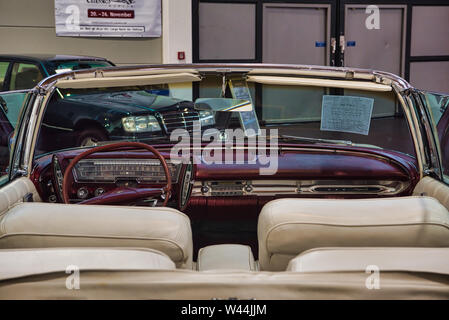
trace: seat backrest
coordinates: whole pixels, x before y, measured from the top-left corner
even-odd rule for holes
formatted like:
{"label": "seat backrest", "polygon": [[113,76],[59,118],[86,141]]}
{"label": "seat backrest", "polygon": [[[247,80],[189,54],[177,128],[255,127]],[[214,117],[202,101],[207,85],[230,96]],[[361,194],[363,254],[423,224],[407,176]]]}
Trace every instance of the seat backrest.
{"label": "seat backrest", "polygon": [[285,270],[289,261],[300,253],[310,249],[324,247],[449,247],[449,213],[436,199],[428,197],[403,197],[397,198],[362,199],[282,199],[271,201],[264,206],[259,217],[258,226],[259,254],[260,270],[280,271]]}
{"label": "seat backrest", "polygon": [[192,268],[192,236],[189,218],[177,210],[170,208],[159,208],[112,206],[71,205],[39,203],[21,203],[13,207],[0,217],[0,249],[11,248],[91,247],[119,247],[148,248],[160,251],[169,256],[178,268]]}

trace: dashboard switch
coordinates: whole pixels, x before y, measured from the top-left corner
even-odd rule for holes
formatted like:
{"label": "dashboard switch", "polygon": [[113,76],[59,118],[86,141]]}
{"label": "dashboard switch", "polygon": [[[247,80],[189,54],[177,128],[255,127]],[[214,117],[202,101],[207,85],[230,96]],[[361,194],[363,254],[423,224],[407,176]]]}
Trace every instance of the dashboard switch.
{"label": "dashboard switch", "polygon": [[201,191],[204,195],[205,194],[209,192],[209,187],[205,186],[204,185],[201,189]]}

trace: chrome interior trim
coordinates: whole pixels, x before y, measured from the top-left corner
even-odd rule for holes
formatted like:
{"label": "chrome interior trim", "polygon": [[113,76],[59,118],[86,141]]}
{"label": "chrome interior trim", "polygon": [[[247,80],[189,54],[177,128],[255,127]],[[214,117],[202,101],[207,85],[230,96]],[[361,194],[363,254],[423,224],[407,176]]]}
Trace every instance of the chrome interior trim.
{"label": "chrome interior trim", "polygon": [[[84,159],[75,165],[72,171],[75,182],[80,183],[116,182],[119,180],[128,180],[126,179],[134,180],[138,183],[160,183],[165,182],[165,176],[160,161],[157,159]],[[105,177],[101,179],[93,177],[88,179],[82,179],[79,174],[79,169],[80,165],[96,166],[105,165],[113,165],[124,166],[124,168],[113,168],[112,178]],[[169,160],[166,161],[171,173],[172,183],[176,183],[178,182],[182,164],[174,164]],[[132,168],[131,165],[150,167],[156,166],[161,169],[156,176],[154,171],[147,171],[141,172],[142,170]],[[139,171],[143,174],[137,174],[133,175],[129,173],[133,171]],[[145,173],[149,173],[148,177],[143,175]]]}
{"label": "chrome interior trim", "polygon": [[208,197],[217,196],[268,196],[292,194],[303,195],[386,195],[390,196],[396,195],[402,192],[409,186],[409,182],[398,181],[376,180],[303,180],[299,181],[295,180],[233,180],[231,181],[195,181],[193,187],[191,196],[204,196]]}

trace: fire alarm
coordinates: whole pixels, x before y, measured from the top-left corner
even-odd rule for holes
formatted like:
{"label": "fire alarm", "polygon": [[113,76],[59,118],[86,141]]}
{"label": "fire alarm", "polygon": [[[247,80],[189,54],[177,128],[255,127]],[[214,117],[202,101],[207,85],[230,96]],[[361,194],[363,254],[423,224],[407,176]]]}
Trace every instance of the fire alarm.
{"label": "fire alarm", "polygon": [[177,53],[178,57],[178,60],[185,60],[185,52],[181,51]]}

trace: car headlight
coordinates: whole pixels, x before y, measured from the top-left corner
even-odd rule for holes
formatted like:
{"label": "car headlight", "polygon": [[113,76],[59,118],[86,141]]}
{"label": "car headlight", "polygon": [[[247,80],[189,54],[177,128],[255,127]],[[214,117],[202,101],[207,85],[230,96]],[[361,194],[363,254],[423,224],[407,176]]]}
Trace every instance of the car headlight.
{"label": "car headlight", "polygon": [[128,132],[154,132],[161,131],[161,128],[157,120],[154,116],[133,116],[129,117],[122,118],[122,122],[124,130]]}
{"label": "car headlight", "polygon": [[214,112],[210,111],[199,111],[199,117],[201,126],[207,126],[214,125],[215,123],[215,117]]}

